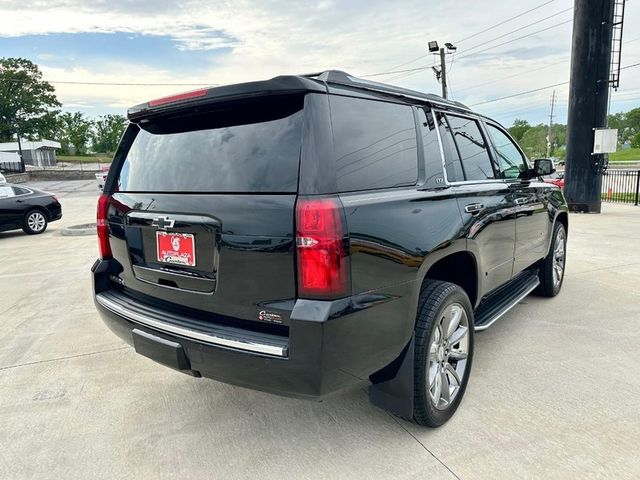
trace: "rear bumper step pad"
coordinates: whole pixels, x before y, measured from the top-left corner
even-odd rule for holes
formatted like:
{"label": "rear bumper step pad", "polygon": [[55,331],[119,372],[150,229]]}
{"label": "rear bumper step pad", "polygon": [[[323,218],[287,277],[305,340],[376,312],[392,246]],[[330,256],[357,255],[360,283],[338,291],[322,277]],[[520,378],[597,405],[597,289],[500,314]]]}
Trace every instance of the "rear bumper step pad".
{"label": "rear bumper step pad", "polygon": [[180,315],[171,314],[155,308],[135,302],[124,295],[113,291],[105,291],[96,295],[96,301],[104,308],[130,321],[153,329],[158,331],[211,345],[220,346],[255,353],[280,357],[288,357],[288,339],[281,339],[273,335],[262,335],[251,332],[245,332],[236,328],[212,325],[205,331],[189,327],[189,318]]}

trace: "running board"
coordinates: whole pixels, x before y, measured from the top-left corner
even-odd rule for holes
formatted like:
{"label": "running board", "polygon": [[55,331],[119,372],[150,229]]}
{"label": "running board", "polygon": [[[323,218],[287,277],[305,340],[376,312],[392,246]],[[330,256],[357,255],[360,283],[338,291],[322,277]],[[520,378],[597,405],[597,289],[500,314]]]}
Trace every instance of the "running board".
{"label": "running board", "polygon": [[474,320],[475,331],[481,331],[487,329],[496,321],[534,290],[540,284],[537,270],[529,270],[523,272],[495,291],[482,300],[480,304],[474,313],[475,321]]}

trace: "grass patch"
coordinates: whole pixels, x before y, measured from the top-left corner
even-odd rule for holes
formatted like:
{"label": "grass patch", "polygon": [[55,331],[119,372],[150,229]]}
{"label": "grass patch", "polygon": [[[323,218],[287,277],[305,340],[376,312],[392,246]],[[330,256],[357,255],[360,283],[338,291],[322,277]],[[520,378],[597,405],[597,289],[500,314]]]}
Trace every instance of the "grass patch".
{"label": "grass patch", "polygon": [[631,148],[624,150],[620,150],[614,153],[609,154],[609,160],[614,162],[619,161],[640,161],[640,148]]}
{"label": "grass patch", "polygon": [[113,157],[101,156],[81,156],[61,155],[57,155],[57,161],[61,162],[74,163],[111,163]]}
{"label": "grass patch", "polygon": [[628,192],[626,193],[613,193],[610,195],[604,192],[601,196],[601,199],[604,201],[621,202],[626,203],[635,203],[635,193]]}

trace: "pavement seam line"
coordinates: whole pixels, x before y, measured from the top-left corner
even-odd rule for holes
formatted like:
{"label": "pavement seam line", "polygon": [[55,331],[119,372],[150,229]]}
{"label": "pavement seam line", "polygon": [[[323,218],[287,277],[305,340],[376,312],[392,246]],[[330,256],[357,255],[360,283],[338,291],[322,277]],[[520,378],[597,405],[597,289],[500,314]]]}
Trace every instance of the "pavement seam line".
{"label": "pavement seam line", "polygon": [[115,348],[103,350],[95,352],[91,352],[80,354],[38,361],[30,362],[2,367],[0,367],[0,371],[2,371],[25,366],[37,365],[38,364],[54,362],[64,360],[82,357],[95,355],[117,351],[127,349],[132,349],[129,345]]}
{"label": "pavement seam line", "polygon": [[593,269],[575,273],[571,272],[569,275],[581,275],[587,273],[591,273],[605,270],[609,270],[614,269],[620,267],[624,267],[631,266],[640,265],[640,262],[636,262],[632,263],[628,263],[608,266],[606,267],[601,267]]}
{"label": "pavement seam line", "polygon": [[458,480],[462,479],[448,466],[441,460],[430,450],[412,433],[392,414],[386,411],[384,412],[391,418],[407,433],[425,450],[445,468]]}

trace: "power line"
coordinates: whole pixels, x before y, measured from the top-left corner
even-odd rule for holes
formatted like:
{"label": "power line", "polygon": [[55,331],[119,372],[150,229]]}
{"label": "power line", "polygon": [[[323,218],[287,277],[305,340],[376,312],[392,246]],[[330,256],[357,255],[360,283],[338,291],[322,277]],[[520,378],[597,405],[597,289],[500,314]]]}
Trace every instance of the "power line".
{"label": "power line", "polygon": [[[505,20],[498,23],[492,25],[487,28],[455,42],[453,43],[460,43],[484,33],[504,24],[521,17],[551,3],[556,0],[551,0],[543,3],[533,8],[509,18]],[[391,70],[395,70],[401,67],[409,64],[421,59],[429,56],[431,54],[424,54],[406,62],[394,66],[388,69]]]}
{"label": "power line", "polygon": [[[199,87],[208,86],[219,86],[219,84],[203,82],[205,83],[139,83],[117,82],[97,82],[75,81],[51,80],[44,80],[48,83],[53,84],[87,85],[114,86],[201,86]],[[8,81],[15,83],[28,83],[32,80],[20,79],[8,79]]]}
{"label": "power line", "polygon": [[563,85],[569,84],[569,81],[563,82],[534,89],[506,96],[496,98],[477,103],[468,105],[472,107],[489,103],[491,103],[506,99],[512,98],[536,92]]}
{"label": "power line", "polygon": [[[397,79],[409,77],[414,75],[418,73],[423,70],[419,70],[421,71],[416,71],[409,73],[397,75],[392,77],[385,80],[385,82],[389,82],[393,81]],[[431,68],[435,67],[436,62],[436,58],[434,54],[433,58]]]}
{"label": "power line", "polygon": [[621,67],[620,70],[623,70],[628,69],[634,67],[640,66],[640,63],[636,63],[634,64],[628,65],[624,67]]}
{"label": "power line", "polygon": [[545,66],[530,70],[528,70],[511,75],[503,77],[497,80],[493,80],[479,84],[475,84],[469,87],[458,90],[460,92],[469,90],[492,84],[505,81],[504,80],[528,74],[548,68],[554,66],[567,63],[568,59],[566,58],[560,61],[545,65]]}
{"label": "power line", "polygon": [[[571,59],[566,58],[560,61],[552,63],[538,68],[519,72],[509,76],[501,77],[498,79],[492,80],[479,84],[475,84],[469,87],[457,90],[458,93],[470,90],[484,86],[502,82],[507,79],[529,74],[535,72],[554,66],[561,64],[566,63]],[[626,45],[635,41],[640,40],[640,37],[632,39],[622,43]]]}
{"label": "power line", "polygon": [[[553,18],[569,11],[574,8],[572,7],[566,9],[546,17],[533,22],[501,35],[492,39],[468,48],[464,51],[474,50],[479,47],[491,43],[496,40],[506,37],[514,33],[518,32],[531,26],[536,25],[549,19]],[[468,56],[469,54],[465,55]]]}
{"label": "power line", "polygon": [[363,75],[359,76],[365,78],[369,77],[373,77],[400,73],[413,72],[431,68],[431,65],[426,65],[428,66],[423,66],[415,68],[399,70],[383,72],[376,73]]}
{"label": "power line", "polygon": [[[485,49],[456,57],[460,60],[492,49],[497,48],[522,39],[530,37],[534,35],[554,28],[572,22],[572,18],[563,22],[558,23],[542,29],[537,30],[526,35],[514,38],[502,43],[491,46]],[[427,69],[431,67],[430,65],[423,66],[409,69],[407,69],[375,73],[371,74],[361,75],[361,77],[373,77],[393,74],[413,72]],[[494,40],[490,40],[484,44],[489,43]]]}
{"label": "power line", "polygon": [[509,18],[503,21],[493,25],[485,29],[468,36],[462,39],[457,41],[456,43],[461,43],[471,38],[473,38],[481,34],[500,26],[510,22],[511,21],[521,17],[553,2],[555,0],[550,0],[531,9]]}
{"label": "power line", "polygon": [[216,86],[220,84],[200,83],[134,83],[112,82],[91,82],[69,81],[64,81],[52,80],[47,83],[58,84],[83,85],[119,86],[197,86],[201,87],[206,86]]}
{"label": "power line", "polygon": [[416,61],[429,56],[431,54],[429,53],[428,53],[415,58],[414,59],[401,64],[395,66],[390,68],[389,70],[394,70],[401,67],[415,62]]}
{"label": "power line", "polygon": [[459,60],[475,55],[479,54],[498,47],[506,45],[510,43],[530,37],[539,33],[544,32],[562,25],[569,23],[573,21],[573,19],[570,19],[563,22],[558,23],[545,28],[530,33],[510,40],[487,48],[479,51],[474,52],[458,57]]}
{"label": "power line", "polygon": [[395,76],[385,80],[385,82],[389,82],[402,78],[406,78],[417,74],[424,70],[425,69],[421,69],[418,71],[414,71],[411,73],[404,74],[398,75]]}
{"label": "power line", "polygon": [[[476,106],[496,102],[502,100],[516,97],[544,90],[551,88],[569,84],[569,81],[563,82],[522,92],[506,96],[496,98],[473,104],[468,106]],[[640,61],[639,63],[631,64],[620,68],[620,70],[624,70],[640,66]]]}

